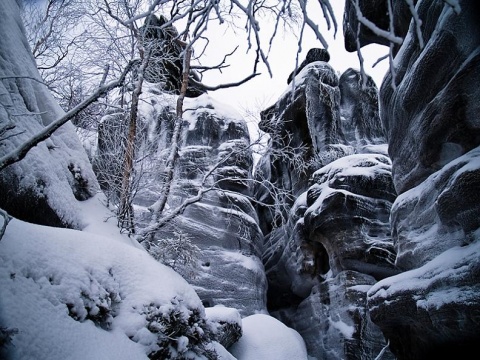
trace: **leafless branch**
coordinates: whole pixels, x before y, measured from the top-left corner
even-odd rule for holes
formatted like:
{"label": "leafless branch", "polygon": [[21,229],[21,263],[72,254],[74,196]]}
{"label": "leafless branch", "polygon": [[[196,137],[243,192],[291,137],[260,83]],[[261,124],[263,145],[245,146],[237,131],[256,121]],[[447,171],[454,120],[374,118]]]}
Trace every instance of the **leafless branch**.
{"label": "leafless branch", "polygon": [[7,212],[0,208],[0,217],[4,218],[3,219],[3,221],[0,227],[0,242],[4,235],[9,222],[12,218],[11,217]]}
{"label": "leafless branch", "polygon": [[[366,18],[361,11],[360,6],[358,0],[350,0],[355,8],[356,12],[357,20],[363,25],[369,29],[375,34],[386,39],[390,42],[398,45],[402,45],[403,39],[397,36],[393,33],[393,27],[390,27],[389,31],[384,30],[380,28],[375,24],[371,21]],[[393,18],[393,15],[390,15],[390,22]]]}
{"label": "leafless branch", "polygon": [[242,80],[232,83],[227,83],[221,84],[214,86],[209,86],[199,82],[191,78],[190,77],[189,82],[204,89],[209,91],[213,91],[226,88],[237,87],[247,82],[253,78],[261,74],[259,73],[253,73],[248,76]]}
{"label": "leafless branch", "polygon": [[59,128],[81,111],[101,97],[107,94],[111,90],[122,85],[126,76],[130,71],[134,63],[132,61],[125,69],[119,78],[99,88],[81,103],[61,117],[50,124],[43,129],[37,134],[33,136],[18,147],[0,158],[0,171],[4,169],[5,167],[23,159],[30,150],[41,142],[47,139]]}

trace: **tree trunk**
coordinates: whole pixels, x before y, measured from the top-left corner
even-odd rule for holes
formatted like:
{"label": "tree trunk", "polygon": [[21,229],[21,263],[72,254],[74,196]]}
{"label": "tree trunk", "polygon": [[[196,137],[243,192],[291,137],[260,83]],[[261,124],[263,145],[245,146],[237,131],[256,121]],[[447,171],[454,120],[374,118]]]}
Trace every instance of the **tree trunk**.
{"label": "tree trunk", "polygon": [[[182,82],[179,96],[177,100],[176,113],[176,120],[171,142],[170,152],[166,162],[163,187],[159,198],[149,209],[152,213],[151,226],[157,222],[163,212],[167,202],[168,197],[170,193],[174,177],[175,163],[178,156],[180,135],[183,121],[183,102],[187,91],[190,68],[190,62],[192,51],[190,47],[187,47],[185,55],[185,59],[182,77]],[[154,233],[150,233],[150,240],[153,240]]]}
{"label": "tree trunk", "polygon": [[135,88],[132,95],[132,100],[130,112],[130,117],[128,133],[126,141],[125,154],[122,177],[121,195],[120,202],[120,206],[118,214],[119,223],[122,228],[128,228],[131,233],[135,233],[131,203],[130,179],[131,179],[135,154],[135,146],[137,131],[137,124],[139,99],[142,89],[144,78],[144,73],[148,64],[150,56],[150,50],[146,54],[141,50],[142,62],[138,72],[138,76]]}

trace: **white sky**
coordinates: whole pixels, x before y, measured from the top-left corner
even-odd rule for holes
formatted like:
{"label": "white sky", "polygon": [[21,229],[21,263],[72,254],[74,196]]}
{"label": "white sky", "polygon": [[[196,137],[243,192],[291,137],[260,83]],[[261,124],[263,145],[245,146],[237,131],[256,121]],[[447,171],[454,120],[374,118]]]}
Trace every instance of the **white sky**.
{"label": "white sky", "polygon": [[[234,107],[244,115],[245,109],[257,113],[274,103],[287,87],[287,79],[290,73],[294,70],[298,45],[298,41],[295,35],[291,33],[279,33],[273,44],[272,50],[269,56],[273,77],[270,77],[265,66],[259,67],[262,75],[258,76],[240,87],[220,90],[209,92],[211,96]],[[232,30],[228,31],[210,24],[208,36],[211,44],[219,44],[211,47],[207,55],[207,59],[203,64],[210,64],[217,63],[227,53],[234,49],[237,44],[244,47],[239,49],[231,61],[232,66],[221,73],[215,71],[205,76],[203,82],[208,85],[214,85],[239,81],[251,73],[253,67],[254,51],[246,55],[246,33],[242,28],[238,29],[236,35]],[[335,70],[341,73],[351,67],[357,69],[361,67],[356,53],[349,53],[344,49],[343,28],[343,16],[344,0],[330,0],[339,27],[335,38],[333,28],[329,32],[320,9],[312,9],[309,17],[323,26],[320,31],[329,44],[330,64]],[[388,53],[388,47],[377,45],[370,45],[362,48],[365,70],[375,81],[379,87],[388,67],[388,60],[384,60],[372,69],[372,66],[378,58]],[[311,29],[306,28],[302,50],[299,59],[299,64],[305,59],[306,53],[312,48],[317,47],[324,48]],[[264,44],[268,44],[269,29],[262,28],[267,40]],[[315,19],[311,14],[312,12],[318,14]],[[244,22],[239,22],[238,26],[243,26]]]}

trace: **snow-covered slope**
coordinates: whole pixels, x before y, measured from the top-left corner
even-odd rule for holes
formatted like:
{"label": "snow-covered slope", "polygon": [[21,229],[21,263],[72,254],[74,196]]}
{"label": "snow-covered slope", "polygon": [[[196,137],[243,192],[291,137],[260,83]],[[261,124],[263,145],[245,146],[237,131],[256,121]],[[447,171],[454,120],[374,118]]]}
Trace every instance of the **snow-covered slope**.
{"label": "snow-covered slope", "polygon": [[[16,217],[29,221],[49,225],[78,228],[85,226],[78,217],[78,202],[94,195],[98,190],[98,184],[84,150],[71,123],[67,123],[59,129],[47,140],[34,147],[26,156],[24,160],[9,166],[0,172],[0,206]],[[0,79],[0,157],[13,151],[21,144],[62,115],[63,111],[55,101],[42,81],[37,69],[25,36],[17,3],[13,0],[0,1]]]}
{"label": "snow-covered slope", "polygon": [[[230,322],[240,328],[240,314],[234,309],[224,312],[214,311],[215,316],[207,317],[203,305],[195,291],[179,274],[155,260],[137,243],[120,234],[112,214],[108,211],[89,162],[71,124],[66,124],[49,139],[35,147],[24,160],[7,168],[0,173],[0,207],[16,217],[0,216],[0,350],[0,359],[72,359],[144,359],[148,357],[163,359],[235,359],[220,345]],[[42,83],[23,33],[17,1],[0,1],[0,131],[0,156],[5,155],[63,113]],[[69,226],[78,229],[61,229],[44,225]],[[271,344],[264,344],[266,353]]]}
{"label": "snow-covered slope", "polygon": [[0,322],[3,327],[18,330],[6,352],[13,359],[139,359],[146,358],[146,354],[157,349],[157,335],[148,328],[149,318],[155,311],[166,314],[175,308],[182,316],[189,316],[194,310],[203,313],[202,305],[194,290],[174,271],[158,263],[144,251],[108,238],[80,231],[47,227],[27,223],[14,219],[8,225],[4,236],[0,243],[0,303],[1,307]]}

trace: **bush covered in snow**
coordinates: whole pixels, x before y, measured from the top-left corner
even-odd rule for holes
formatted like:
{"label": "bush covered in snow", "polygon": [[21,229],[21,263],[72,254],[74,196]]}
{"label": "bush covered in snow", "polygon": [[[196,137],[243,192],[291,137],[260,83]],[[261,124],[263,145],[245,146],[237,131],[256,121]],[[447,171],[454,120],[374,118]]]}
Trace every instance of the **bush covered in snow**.
{"label": "bush covered in snow", "polygon": [[158,350],[153,351],[148,354],[150,359],[170,359],[174,360],[191,359],[217,359],[216,353],[212,348],[208,346],[212,339],[213,334],[210,329],[204,316],[199,309],[187,309],[181,306],[181,301],[175,298],[168,304],[159,305],[151,304],[143,307],[141,312],[145,315],[147,322],[146,328],[157,337]]}
{"label": "bush covered in snow", "polygon": [[199,256],[200,248],[192,242],[191,237],[187,234],[180,231],[173,231],[174,236],[170,238],[158,239],[152,244],[148,250],[152,256],[163,264],[177,271],[182,270],[184,271],[195,270]]}
{"label": "bush covered in snow", "polygon": [[128,359],[218,359],[217,350],[225,351],[217,341],[222,335],[222,326],[218,324],[218,319],[207,319],[202,303],[193,289],[182,277],[169,268],[159,263],[137,245],[132,246],[113,239],[81,231],[52,228],[25,223],[13,218],[8,224],[0,245],[0,313],[1,341],[4,347],[0,351],[0,357],[16,359]]}

